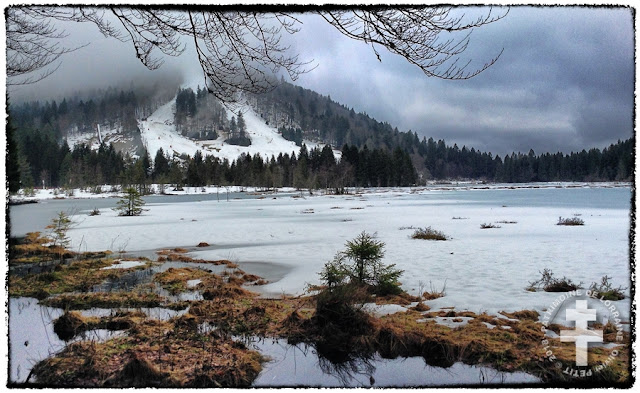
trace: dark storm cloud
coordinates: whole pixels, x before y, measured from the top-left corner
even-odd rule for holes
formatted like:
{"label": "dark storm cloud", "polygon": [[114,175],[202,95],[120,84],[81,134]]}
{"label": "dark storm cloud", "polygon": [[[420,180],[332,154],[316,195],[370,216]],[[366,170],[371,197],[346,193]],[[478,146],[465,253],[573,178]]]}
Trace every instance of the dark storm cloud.
{"label": "dark storm cloud", "polygon": [[[632,116],[634,108],[634,34],[630,8],[549,7],[512,7],[506,18],[475,30],[471,36],[471,42],[461,61],[473,60],[469,68],[479,67],[505,49],[498,62],[477,77],[464,81],[446,81],[427,77],[404,59],[381,50],[382,63],[378,61],[369,45],[346,38],[316,15],[301,14],[302,31],[286,39],[303,60],[313,59],[316,68],[294,83],[330,96],[333,100],[397,127],[402,131],[413,130],[420,135],[503,155],[512,151],[528,152],[532,147],[536,153],[562,151],[566,152],[596,147],[602,148],[618,139],[626,139],[633,134]],[[67,56],[58,72],[46,80],[25,90],[41,96],[119,80],[125,83],[159,73],[146,70],[135,57],[131,44],[103,38],[92,26],[70,26],[68,30],[73,43],[91,42],[90,46]],[[170,75],[180,72],[190,81],[202,76],[194,60],[188,52],[176,59],[170,57],[160,71]],[[488,8],[463,8],[470,16]]]}
{"label": "dark storm cloud", "polygon": [[[471,67],[478,67],[504,49],[502,56],[496,64],[475,78],[464,81],[444,81],[426,77],[403,60],[390,54],[383,54],[382,63],[378,62],[367,45],[342,39],[323,26],[322,37],[330,37],[331,47],[323,40],[315,56],[320,65],[317,70],[303,78],[302,83],[331,96],[337,100],[405,130],[411,129],[421,135],[504,154],[513,151],[570,151],[593,147],[601,148],[618,139],[626,139],[632,135],[634,56],[632,20],[630,9],[572,7],[512,7],[507,17],[502,20],[475,30],[472,35],[470,45],[462,60],[472,59]],[[478,10],[464,9],[472,13]]]}

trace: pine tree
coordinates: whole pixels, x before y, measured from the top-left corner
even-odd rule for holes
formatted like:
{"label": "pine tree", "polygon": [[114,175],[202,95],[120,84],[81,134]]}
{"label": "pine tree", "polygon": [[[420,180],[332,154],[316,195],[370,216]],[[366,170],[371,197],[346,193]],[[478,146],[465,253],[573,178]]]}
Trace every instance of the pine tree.
{"label": "pine tree", "polygon": [[240,137],[243,138],[245,137],[246,127],[246,125],[243,114],[244,113],[240,112],[238,114],[237,122],[237,126],[238,132]]}
{"label": "pine tree", "polygon": [[17,151],[17,146],[14,136],[15,130],[11,123],[11,119],[10,115],[7,119],[6,130],[7,136],[6,149],[7,153],[5,159],[8,189],[9,193],[16,193],[21,187],[20,181],[21,175],[18,150]]}
{"label": "pine tree", "polygon": [[230,136],[232,139],[235,135],[237,128],[237,126],[235,116],[232,116],[230,123]]}
{"label": "pine tree", "polygon": [[[348,277],[351,283],[361,286],[369,286],[374,293],[381,295],[398,294],[401,290],[397,281],[403,271],[395,268],[395,264],[386,265],[381,261],[384,256],[385,243],[375,240],[373,236],[363,231],[358,237],[346,243],[346,249],[335,256],[333,261],[328,262],[320,275],[330,288],[335,288],[343,284]],[[351,264],[346,264],[347,260],[351,261]]]}
{"label": "pine tree", "polygon": [[176,160],[173,160],[170,165],[169,174],[169,179],[170,183],[174,184],[174,191],[182,191],[182,187],[184,180],[184,175],[181,166],[180,162]]}
{"label": "pine tree", "polygon": [[153,169],[153,177],[155,181],[163,177],[168,175],[170,170],[168,158],[164,155],[164,151],[161,147],[157,152],[155,157]]}
{"label": "pine tree", "polygon": [[69,217],[66,213],[61,211],[58,215],[51,220],[51,224],[46,227],[46,228],[51,230],[51,238],[54,246],[59,248],[60,258],[62,260],[64,254],[64,250],[69,246],[70,240],[67,235],[68,231],[71,227],[72,222]]}
{"label": "pine tree", "polygon": [[141,197],[139,192],[133,187],[130,187],[125,190],[125,196],[116,204],[118,205],[114,210],[119,212],[119,216],[137,216],[141,214],[143,210],[142,207],[145,203]]}

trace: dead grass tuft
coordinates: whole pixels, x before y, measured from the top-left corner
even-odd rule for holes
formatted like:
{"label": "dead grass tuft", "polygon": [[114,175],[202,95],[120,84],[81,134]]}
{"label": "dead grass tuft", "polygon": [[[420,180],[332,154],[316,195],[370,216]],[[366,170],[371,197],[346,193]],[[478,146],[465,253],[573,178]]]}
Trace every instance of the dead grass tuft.
{"label": "dead grass tuft", "polygon": [[102,270],[102,268],[112,265],[114,261],[108,258],[96,259],[78,260],[70,263],[57,265],[53,271],[36,274],[32,274],[24,276],[10,275],[9,280],[9,292],[11,296],[20,296],[35,297],[43,299],[53,294],[58,294],[68,292],[85,292],[108,279],[116,279],[121,276],[136,270],[142,270],[149,267],[151,263],[149,261],[144,265],[134,267],[125,269],[114,269]]}
{"label": "dead grass tuft", "polygon": [[251,274],[244,274],[242,277],[242,279],[246,282],[254,282],[259,280],[260,278],[259,276]]}
{"label": "dead grass tuft", "polygon": [[429,311],[431,308],[427,305],[422,302],[420,302],[415,306],[411,309],[419,312],[422,312]]}
{"label": "dead grass tuft", "polygon": [[[33,372],[39,383],[49,386],[84,387],[248,387],[261,370],[262,357],[256,352],[236,344],[229,338],[215,332],[207,333],[199,333],[191,326],[174,322],[147,320],[129,329],[129,334],[103,343],[82,342],[69,345],[62,352],[37,364]],[[182,317],[182,322],[192,317]]]}
{"label": "dead grass tuft", "polygon": [[531,310],[520,310],[522,311],[518,311],[510,313],[503,311],[499,313],[509,318],[515,319],[524,320],[538,321],[539,317],[539,313],[537,311]]}
{"label": "dead grass tuft", "polygon": [[81,330],[81,327],[86,323],[84,318],[79,312],[71,311],[72,312],[67,312],[60,317],[55,320],[53,326],[53,330],[61,340],[66,341],[71,339],[84,329]]}
{"label": "dead grass tuft", "polygon": [[525,289],[529,291],[534,291],[541,289],[547,292],[567,292],[576,290],[582,287],[583,283],[573,283],[572,280],[564,276],[560,278],[555,277],[554,273],[549,269],[545,268],[541,273],[541,278],[537,280],[529,282],[529,286]]}
{"label": "dead grass tuft", "polygon": [[162,372],[144,358],[138,355],[134,355],[134,356],[113,379],[109,381],[108,385],[135,387],[150,387],[167,386],[168,373]]}
{"label": "dead grass tuft", "polygon": [[563,226],[583,226],[585,221],[578,217],[574,217],[568,218],[559,217],[558,221],[556,225]]}
{"label": "dead grass tuft", "polygon": [[426,228],[419,228],[415,230],[411,237],[414,239],[432,240],[443,241],[448,240],[448,237],[442,232],[431,228],[430,226]]}
{"label": "dead grass tuft", "polygon": [[187,281],[197,279],[202,279],[209,278],[212,274],[203,270],[189,267],[185,267],[183,268],[170,268],[162,272],[155,275],[153,279],[154,281],[159,283],[164,288],[173,294],[179,293],[185,291],[187,288]]}
{"label": "dead grass tuft", "polygon": [[81,310],[93,308],[127,308],[168,306],[169,303],[167,299],[153,292],[132,292],[105,292],[64,294],[52,297],[41,300],[40,304],[52,307],[60,308],[68,310]]}
{"label": "dead grass tuft", "polygon": [[375,303],[379,305],[386,304],[396,304],[405,306],[411,304],[411,303],[421,301],[418,297],[410,295],[406,292],[402,292],[401,294],[396,295],[394,294],[382,296],[377,296],[375,299]]}
{"label": "dead grass tuft", "polygon": [[209,289],[205,290],[202,295],[204,300],[212,300],[222,298],[245,297],[251,296],[253,293],[237,286],[231,285],[226,285],[221,287]]}
{"label": "dead grass tuft", "polygon": [[52,245],[52,239],[41,235],[41,232],[28,232],[21,244],[12,245],[9,254],[10,257],[9,264],[34,263],[38,263],[48,261],[61,260],[67,258],[71,258],[77,255],[75,252],[68,250],[56,245]]}
{"label": "dead grass tuft", "polygon": [[228,277],[228,283],[235,286],[242,286],[245,282],[243,279],[243,278],[232,275]]}

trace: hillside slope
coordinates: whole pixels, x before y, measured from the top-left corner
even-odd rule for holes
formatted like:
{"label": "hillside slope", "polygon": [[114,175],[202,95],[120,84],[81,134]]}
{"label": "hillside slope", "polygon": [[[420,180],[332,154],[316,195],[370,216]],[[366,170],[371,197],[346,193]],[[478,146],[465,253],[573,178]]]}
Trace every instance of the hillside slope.
{"label": "hillside slope", "polygon": [[[284,139],[275,128],[271,127],[247,105],[240,107],[244,117],[248,135],[251,139],[251,145],[246,147],[228,144],[224,142],[224,137],[220,136],[215,140],[193,140],[178,133],[174,124],[175,98],[163,105],[145,120],[139,121],[139,126],[143,143],[151,157],[155,157],[157,151],[162,148],[164,152],[170,156],[178,156],[184,154],[192,156],[199,150],[205,155],[212,155],[221,159],[234,160],[243,153],[251,155],[259,154],[263,157],[276,156],[280,154],[298,152],[299,148],[295,143]],[[308,142],[308,147],[312,148],[318,144]],[[337,150],[333,153],[339,158],[341,152]],[[234,114],[228,110],[227,115],[230,119]]]}

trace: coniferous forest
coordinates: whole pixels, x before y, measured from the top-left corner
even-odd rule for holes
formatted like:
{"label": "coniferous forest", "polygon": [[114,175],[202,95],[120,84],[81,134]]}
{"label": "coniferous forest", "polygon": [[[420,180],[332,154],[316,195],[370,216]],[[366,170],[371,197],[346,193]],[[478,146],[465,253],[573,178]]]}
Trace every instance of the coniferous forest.
{"label": "coniferous forest", "polygon": [[[407,186],[424,183],[428,180],[472,179],[496,182],[577,181],[597,181],[632,180],[634,165],[634,137],[615,143],[601,150],[597,148],[569,153],[514,153],[502,157],[470,148],[446,145],[446,141],[423,137],[421,141],[414,131],[403,132],[309,90],[285,83],[269,93],[248,97],[247,101],[268,124],[278,129],[284,138],[294,141],[301,149],[274,157],[242,155],[232,162],[207,155],[169,157],[160,150],[153,158],[141,148],[136,153],[137,159],[111,144],[101,144],[96,150],[80,143],[72,148],[65,142],[71,135],[90,131],[95,123],[117,129],[135,139],[140,134],[136,120],[146,117],[178,91],[175,120],[179,133],[194,139],[216,139],[220,132],[227,132],[229,143],[248,145],[242,117],[226,119],[222,106],[210,99],[205,91],[164,87],[161,93],[132,89],[126,91],[111,88],[97,92],[84,98],[72,97],[61,101],[29,102],[9,106],[7,129],[7,171],[10,191],[43,185],[51,187],[89,187],[102,184],[125,185],[142,185],[154,183],[197,186],[210,185],[249,185],[262,187],[335,188],[373,186]],[[307,149],[302,139],[329,144],[324,148]],[[335,158],[329,145],[342,151],[342,160]]]}

